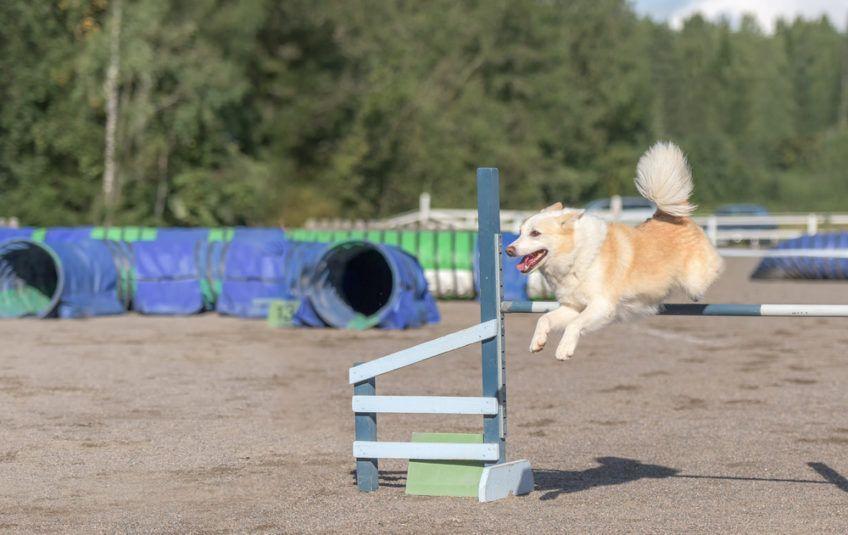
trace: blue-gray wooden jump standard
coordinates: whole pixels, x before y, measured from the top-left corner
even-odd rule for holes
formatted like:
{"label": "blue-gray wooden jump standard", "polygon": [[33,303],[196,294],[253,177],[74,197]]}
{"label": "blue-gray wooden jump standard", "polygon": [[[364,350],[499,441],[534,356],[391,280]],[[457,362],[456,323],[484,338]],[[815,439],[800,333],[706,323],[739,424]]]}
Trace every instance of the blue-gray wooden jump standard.
{"label": "blue-gray wooden jump standard", "polygon": [[[348,380],[355,387],[351,405],[355,415],[355,440],[352,453],[356,459],[357,486],[364,492],[378,489],[378,458],[443,460],[477,460],[486,463],[477,494],[480,501],[491,501],[512,494],[524,494],[533,489],[532,471],[527,461],[506,462],[506,409],[505,350],[502,304],[500,211],[498,169],[482,168],[477,170],[480,303],[480,324],[350,368]],[[410,396],[376,396],[376,376],[443,355],[450,351],[481,342],[482,397]],[[381,442],[377,440],[377,413],[398,413],[462,414],[482,416],[484,444]]]}

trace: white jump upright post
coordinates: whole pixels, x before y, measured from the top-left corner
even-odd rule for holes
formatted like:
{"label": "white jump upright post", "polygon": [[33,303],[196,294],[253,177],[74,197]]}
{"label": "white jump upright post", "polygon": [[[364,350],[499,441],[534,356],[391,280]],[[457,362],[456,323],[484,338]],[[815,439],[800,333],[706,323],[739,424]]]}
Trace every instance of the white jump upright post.
{"label": "white jump upright post", "polygon": [[[378,458],[388,458],[427,460],[477,460],[486,463],[478,487],[478,499],[483,502],[496,500],[510,495],[528,494],[534,487],[532,468],[527,460],[506,462],[506,389],[504,332],[502,308],[500,211],[498,169],[481,167],[477,172],[478,206],[478,242],[479,254],[481,323],[477,325],[375,360],[356,365],[349,370],[349,383],[355,386],[352,407],[355,414],[355,440],[352,453],[356,459],[356,477],[359,491],[372,492],[379,487]],[[377,396],[375,377],[477,342],[481,342],[482,364],[482,397],[398,396]],[[384,442],[377,441],[377,415],[381,413],[414,413],[483,415],[483,444]]]}

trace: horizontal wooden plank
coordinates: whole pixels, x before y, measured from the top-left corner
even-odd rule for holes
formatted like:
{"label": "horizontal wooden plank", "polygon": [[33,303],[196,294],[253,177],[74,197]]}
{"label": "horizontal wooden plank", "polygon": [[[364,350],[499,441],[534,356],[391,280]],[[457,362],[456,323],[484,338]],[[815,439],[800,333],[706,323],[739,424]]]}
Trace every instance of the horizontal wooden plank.
{"label": "horizontal wooden plank", "polygon": [[431,460],[466,460],[497,461],[499,457],[498,444],[491,443],[475,444],[441,443],[388,442],[366,441],[355,441],[353,445],[353,457],[358,458],[368,458],[385,459],[389,458],[402,459]]}
{"label": "horizontal wooden plank", "polygon": [[353,411],[357,413],[396,413],[419,414],[457,414],[480,415],[493,415],[498,413],[498,405],[497,398],[491,397],[455,397],[433,396],[366,396],[353,396],[352,406]]}
{"label": "horizontal wooden plank", "polygon": [[497,320],[491,320],[466,329],[438,338],[363,364],[349,368],[349,383],[354,384],[410,365],[477,342],[494,337],[497,332]]}

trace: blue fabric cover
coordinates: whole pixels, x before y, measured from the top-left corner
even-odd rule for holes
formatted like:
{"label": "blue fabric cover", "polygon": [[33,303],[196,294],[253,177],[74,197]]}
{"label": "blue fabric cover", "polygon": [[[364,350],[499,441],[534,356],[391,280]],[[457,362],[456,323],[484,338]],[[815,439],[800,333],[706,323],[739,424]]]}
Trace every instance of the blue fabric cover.
{"label": "blue fabric cover", "polygon": [[172,242],[173,241],[188,241],[195,242],[201,240],[205,240],[209,237],[210,228],[187,228],[167,227],[157,229],[156,241]]}
{"label": "blue fabric cover", "polygon": [[[750,277],[758,279],[779,278],[802,279],[848,279],[848,258],[806,257],[772,257],[763,259]],[[781,242],[771,250],[778,251],[789,251],[797,249],[809,249],[822,250],[835,249],[848,250],[848,232],[835,232],[803,236]]]}
{"label": "blue fabric cover", "polygon": [[89,227],[53,227],[46,229],[45,235],[44,239],[45,243],[72,242],[86,240],[90,240],[93,227],[87,226]]}
{"label": "blue fabric cover", "polygon": [[244,317],[267,317],[269,299],[300,300],[302,296],[300,278],[310,271],[328,245],[300,242],[292,242],[284,240],[283,235],[279,234],[268,240],[256,235],[243,239],[235,239],[226,246],[223,274],[221,276],[221,289],[216,308],[219,313]]}
{"label": "blue fabric cover", "polygon": [[109,247],[101,241],[87,239],[73,242],[58,242],[48,244],[59,258],[64,277],[64,282],[57,310],[58,318],[73,318],[121,314],[126,311],[119,297],[119,274]]}
{"label": "blue fabric cover", "polygon": [[201,270],[200,256],[203,242],[193,238],[187,233],[183,235],[171,235],[171,239],[158,239],[154,241],[142,241],[133,243],[132,248],[136,286],[133,301],[133,309],[144,314],[175,314],[179,315],[199,313],[205,309],[206,303],[204,299],[201,283],[204,274]]}
{"label": "blue fabric cover", "polygon": [[4,242],[10,239],[17,238],[22,238],[26,239],[30,238],[34,229],[32,227],[14,228],[4,227],[0,227],[0,243]]}

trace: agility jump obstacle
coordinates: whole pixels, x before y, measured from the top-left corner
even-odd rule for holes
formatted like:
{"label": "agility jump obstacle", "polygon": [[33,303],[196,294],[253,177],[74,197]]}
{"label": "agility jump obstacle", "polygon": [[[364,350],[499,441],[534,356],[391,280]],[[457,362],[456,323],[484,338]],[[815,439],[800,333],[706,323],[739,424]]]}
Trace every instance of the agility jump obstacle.
{"label": "agility jump obstacle", "polygon": [[[356,458],[356,480],[360,491],[370,492],[378,489],[378,462],[379,458],[455,461],[483,461],[485,465],[478,487],[478,499],[482,502],[528,493],[533,489],[533,474],[528,460],[506,462],[507,404],[504,313],[547,313],[560,305],[554,302],[503,301],[501,277],[502,269],[498,170],[494,168],[478,168],[477,175],[479,269],[481,323],[468,328],[350,368],[348,382],[354,386],[352,408],[355,415],[355,438],[352,455]],[[381,396],[376,394],[376,377],[475,343],[481,343],[482,363],[482,397],[403,396]],[[381,442],[377,440],[377,413],[478,415],[483,417],[483,444],[435,442]],[[664,304],[658,313],[662,315],[708,316],[755,316],[848,317],[848,305],[740,304]]]}

